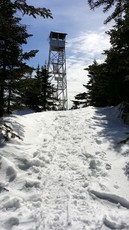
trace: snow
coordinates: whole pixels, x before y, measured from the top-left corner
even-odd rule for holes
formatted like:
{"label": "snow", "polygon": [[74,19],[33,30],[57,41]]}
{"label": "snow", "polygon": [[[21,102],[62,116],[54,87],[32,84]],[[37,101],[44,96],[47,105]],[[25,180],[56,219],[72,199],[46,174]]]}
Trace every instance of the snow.
{"label": "snow", "polygon": [[125,144],[118,143],[127,138],[129,134],[129,126],[125,125],[120,118],[118,107],[95,108],[91,107],[87,107],[79,110],[63,111],[54,111],[39,113],[31,113],[24,115],[25,113],[16,113],[9,117],[5,117],[3,122],[16,134],[13,138],[9,135],[9,141],[3,141],[1,132],[0,157],[0,230],[7,230],[90,230],[129,229],[129,144],[128,140]]}

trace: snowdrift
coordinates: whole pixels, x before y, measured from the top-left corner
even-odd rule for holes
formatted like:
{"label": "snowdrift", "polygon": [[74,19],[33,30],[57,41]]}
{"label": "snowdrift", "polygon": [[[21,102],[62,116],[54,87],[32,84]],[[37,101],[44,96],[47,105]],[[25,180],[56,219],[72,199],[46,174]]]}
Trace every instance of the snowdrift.
{"label": "snowdrift", "polygon": [[[7,140],[3,139],[5,134],[1,130],[0,141],[0,230],[86,230],[129,229],[129,145],[128,141],[124,142],[123,140],[128,140],[129,132],[129,126],[125,125],[120,118],[118,108],[98,108],[88,107],[83,109],[78,110],[36,113],[24,115],[13,115],[4,119],[3,123],[10,127],[9,135]],[[15,134],[11,136],[11,131]]]}

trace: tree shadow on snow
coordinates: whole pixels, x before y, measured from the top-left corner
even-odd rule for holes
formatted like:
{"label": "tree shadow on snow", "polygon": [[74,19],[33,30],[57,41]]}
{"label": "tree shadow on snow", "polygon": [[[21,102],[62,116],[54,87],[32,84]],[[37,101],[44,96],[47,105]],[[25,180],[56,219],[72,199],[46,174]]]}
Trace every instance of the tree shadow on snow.
{"label": "tree shadow on snow", "polygon": [[100,127],[100,132],[98,127],[98,130],[96,138],[96,143],[98,139],[98,144],[99,142],[100,137],[104,137],[103,141],[106,142],[106,140],[109,140],[111,145],[111,148],[115,148],[118,152],[120,151],[122,146],[123,146],[121,142],[126,139],[129,135],[129,126],[125,124],[124,123],[121,117],[121,112],[119,108],[120,107],[107,107],[103,108],[95,108],[95,114],[93,117],[95,126]]}

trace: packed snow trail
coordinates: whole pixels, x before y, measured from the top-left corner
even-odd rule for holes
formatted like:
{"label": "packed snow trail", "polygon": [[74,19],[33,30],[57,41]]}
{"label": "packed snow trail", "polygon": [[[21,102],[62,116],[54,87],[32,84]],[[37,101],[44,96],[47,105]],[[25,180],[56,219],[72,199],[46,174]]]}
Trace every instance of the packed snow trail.
{"label": "packed snow trail", "polygon": [[2,190],[0,198],[1,207],[0,210],[0,230],[17,230],[88,230],[129,229],[129,184],[128,175],[125,175],[125,167],[129,161],[129,157],[128,142],[124,146],[117,143],[126,138],[128,134],[129,127],[123,124],[118,116],[119,112],[117,108],[98,108],[87,107],[89,108],[72,111],[51,112],[37,113],[28,115],[5,118],[5,122],[9,123],[13,121],[13,129],[17,130],[18,134],[23,135],[23,141],[17,140],[12,140],[1,148],[1,173],[0,177]]}

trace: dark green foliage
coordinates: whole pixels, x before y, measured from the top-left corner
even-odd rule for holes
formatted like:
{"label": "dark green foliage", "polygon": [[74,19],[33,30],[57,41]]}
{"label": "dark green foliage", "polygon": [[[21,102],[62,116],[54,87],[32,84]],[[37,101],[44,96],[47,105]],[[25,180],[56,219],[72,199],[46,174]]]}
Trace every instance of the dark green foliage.
{"label": "dark green foliage", "polygon": [[40,84],[35,78],[29,77],[25,77],[18,81],[17,84],[16,88],[18,89],[17,100],[15,100],[15,102],[13,106],[13,109],[20,109],[29,108],[37,110],[38,99],[37,95],[38,97],[39,92]]}
{"label": "dark green foliage", "polygon": [[[125,13],[123,17],[118,17],[115,21],[115,25],[110,31],[106,32],[110,37],[111,49],[104,51],[104,55],[106,55],[105,63],[99,64],[96,61],[86,69],[89,73],[89,81],[86,86],[87,92],[86,90],[87,96],[86,101],[87,105],[98,106],[107,106],[116,105],[123,102],[129,103],[129,38],[129,20],[128,8],[123,12]],[[96,1],[98,5],[101,1]]]}
{"label": "dark green foliage", "polygon": [[102,107],[107,105],[108,101],[108,91],[109,93],[107,78],[107,71],[106,64],[99,64],[95,61],[92,65],[90,65],[87,69],[89,73],[89,81],[86,86],[86,87],[88,90],[88,96],[87,101],[88,99],[88,104],[94,106],[98,106]]}
{"label": "dark green foliage", "polygon": [[[72,109],[77,109],[85,107],[88,105],[88,99],[87,101],[88,97],[88,96],[86,92],[78,94],[75,96],[75,100],[72,100],[73,104],[71,108]],[[83,85],[84,87],[86,86],[84,85]]]}
{"label": "dark green foliage", "polygon": [[129,102],[129,82],[128,78],[129,72],[129,38],[128,40],[129,32],[129,18],[128,14],[125,14],[124,18],[116,21],[116,24],[113,29],[111,29],[108,33],[110,36],[110,41],[112,46],[110,50],[104,52],[107,56],[106,61],[108,67],[109,77],[109,81],[110,85],[112,85],[116,96],[118,101],[117,103],[122,103],[120,102],[125,101]]}
{"label": "dark green foliage", "polygon": [[94,106],[102,107],[107,105],[109,100],[108,96],[110,93],[108,82],[108,78],[107,67],[105,63],[101,64],[98,64],[95,60],[94,63],[87,68],[86,69],[89,73],[88,75],[89,79],[88,83],[86,85],[82,85],[86,88],[86,92],[79,94],[75,96],[76,101],[72,102],[75,104],[76,103],[78,107],[77,108],[89,106],[89,105]]}
{"label": "dark green foliage", "polygon": [[[111,48],[109,50],[105,50],[103,54],[107,56],[103,64],[98,64],[96,61],[91,65],[87,68],[89,75],[88,73],[89,80],[85,87],[86,87],[86,92],[80,95],[76,95],[75,98],[78,99],[74,101],[75,107],[79,108],[85,98],[85,105],[98,106],[113,106],[121,103],[126,102],[126,105],[129,104],[129,1],[127,0],[88,0],[89,6],[90,4],[91,10],[104,5],[103,11],[105,12],[110,9],[114,4],[115,6],[114,10],[112,15],[108,18],[106,22],[112,20],[110,19],[115,19],[115,24],[110,31],[106,32],[110,37]],[[128,112],[129,114],[129,109],[126,113],[126,116]],[[124,110],[127,110],[127,105]],[[127,120],[128,115],[125,119]]]}
{"label": "dark green foliage", "polygon": [[46,66],[39,68],[39,65],[36,71],[36,75],[28,78],[22,78],[18,83],[17,87],[19,92],[19,96],[17,99],[16,105],[14,106],[18,107],[18,105],[22,105],[23,107],[27,107],[39,112],[39,111],[43,111],[50,110],[54,109],[53,96],[53,87],[50,82],[50,76],[47,71]]}
{"label": "dark green foliage", "polygon": [[[11,0],[12,6],[15,10],[19,10],[24,14],[22,15],[26,14],[30,16],[34,16],[32,17],[36,18],[36,16],[40,16],[44,18],[52,18],[52,14],[50,10],[45,8],[46,7],[35,7],[31,5],[28,5],[27,0]],[[8,0],[1,0],[1,2],[8,2]]]}
{"label": "dark green foliage", "polygon": [[56,98],[54,98],[54,93],[56,92],[53,86],[50,81],[51,76],[50,76],[46,67],[47,66],[43,66],[42,68],[41,66],[41,70],[38,66],[36,76],[37,79],[40,83],[40,88],[39,86],[40,92],[39,99],[39,103],[41,107],[41,111],[42,109],[43,111],[55,109],[56,104],[54,104],[54,101],[56,101]]}
{"label": "dark green foliage", "polygon": [[72,100],[73,104],[71,108],[71,110],[74,109],[79,109],[80,107],[80,102],[77,100]]}
{"label": "dark green foliage", "polygon": [[19,85],[23,82],[23,79],[27,79],[28,82],[31,86],[31,90],[34,83],[31,78],[31,85],[29,79],[28,81],[28,76],[32,75],[33,68],[27,65],[26,61],[35,56],[38,50],[32,50],[28,52],[23,52],[22,45],[27,43],[27,38],[33,35],[27,33],[27,28],[25,25],[21,25],[21,18],[16,16],[19,10],[24,14],[31,15],[34,17],[38,16],[42,16],[44,18],[48,18],[48,17],[52,18],[51,12],[45,8],[36,8],[30,5],[28,5],[26,0],[1,0],[0,3],[0,118],[5,112],[10,113],[19,103],[19,106],[21,102],[20,98],[21,98],[20,92],[21,93]]}
{"label": "dark green foliage", "polygon": [[8,114],[9,113],[11,108],[11,104],[13,104],[13,100],[15,100],[15,94],[17,94],[17,92],[16,85],[20,78],[31,71],[32,73],[33,68],[29,67],[24,61],[30,59],[28,58],[34,57],[37,52],[37,50],[32,50],[29,52],[24,53],[22,49],[22,44],[26,44],[27,42],[27,38],[31,36],[31,35],[27,33],[27,31],[26,26],[20,24],[21,19],[15,16],[16,11],[14,10],[11,2],[9,1],[2,1],[0,4],[0,18],[1,22],[0,27],[0,45],[1,43],[0,50],[0,86],[1,84],[0,93],[0,106],[1,104],[0,113],[0,117],[1,115],[2,117],[5,110]]}
{"label": "dark green foliage", "polygon": [[121,17],[127,10],[128,7],[129,9],[129,1],[127,0],[88,0],[89,5],[92,10],[101,6],[103,6],[103,11],[104,13],[108,11],[113,8],[114,10],[111,14],[106,20],[105,23],[107,23],[113,19],[116,19]]}

